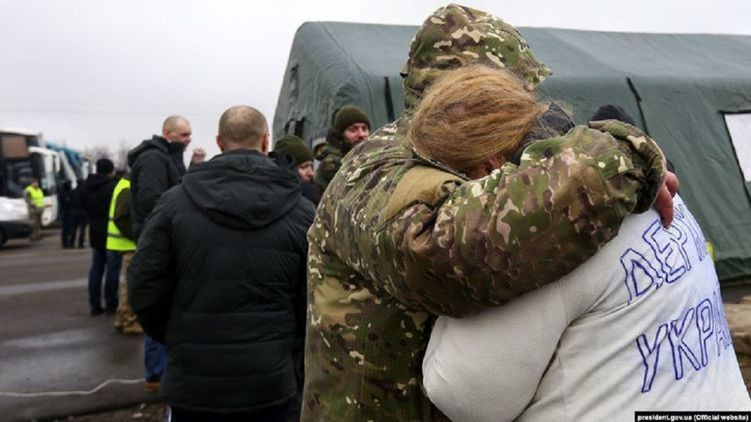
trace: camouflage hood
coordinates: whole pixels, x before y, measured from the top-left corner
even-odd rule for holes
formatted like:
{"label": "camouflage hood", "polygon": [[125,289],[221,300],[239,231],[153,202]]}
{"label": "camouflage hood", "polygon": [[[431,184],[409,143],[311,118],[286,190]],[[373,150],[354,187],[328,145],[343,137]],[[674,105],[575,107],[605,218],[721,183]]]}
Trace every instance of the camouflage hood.
{"label": "camouflage hood", "polygon": [[481,64],[493,67],[508,69],[524,81],[526,88],[531,91],[552,73],[544,64],[536,59],[523,38],[516,28],[488,13],[460,5],[450,4],[435,11],[418,30],[411,44],[408,60],[401,72],[404,78],[405,108],[410,111],[418,104],[426,88],[440,76],[441,72],[472,64]]}

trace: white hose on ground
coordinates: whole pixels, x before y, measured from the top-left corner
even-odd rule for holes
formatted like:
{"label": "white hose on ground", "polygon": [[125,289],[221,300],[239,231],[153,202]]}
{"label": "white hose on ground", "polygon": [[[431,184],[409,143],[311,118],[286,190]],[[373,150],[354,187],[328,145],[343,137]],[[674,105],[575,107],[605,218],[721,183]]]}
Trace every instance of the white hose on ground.
{"label": "white hose on ground", "polygon": [[23,398],[44,397],[67,396],[81,396],[94,394],[109,384],[137,384],[146,381],[142,378],[138,379],[109,379],[103,382],[96,387],[90,390],[57,391],[49,392],[30,392],[26,393],[22,392],[0,392],[0,397],[14,397]]}

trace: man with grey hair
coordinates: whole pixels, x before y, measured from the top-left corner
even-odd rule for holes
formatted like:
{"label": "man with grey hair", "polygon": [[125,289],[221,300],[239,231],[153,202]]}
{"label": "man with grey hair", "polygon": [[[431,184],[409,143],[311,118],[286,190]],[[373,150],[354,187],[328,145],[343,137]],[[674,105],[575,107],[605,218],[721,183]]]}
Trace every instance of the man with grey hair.
{"label": "man with grey hair", "polygon": [[[162,127],[162,136],[156,135],[145,141],[128,153],[128,164],[131,169],[131,213],[133,234],[137,243],[146,219],[163,193],[179,183],[186,170],[183,160],[183,152],[191,141],[192,130],[189,121],[181,116],[173,115],[164,120]],[[147,335],[144,339],[144,360],[146,371],[145,391],[156,392],[159,388],[159,381],[164,370],[165,356],[164,346],[154,341]],[[190,162],[197,163],[204,161],[205,153],[202,149],[196,148]]]}
{"label": "man with grey hair", "polygon": [[168,363],[161,387],[162,397],[172,407],[172,420],[252,420],[285,421],[297,389],[296,349],[300,350],[305,330],[307,233],[315,211],[312,203],[302,198],[297,169],[284,158],[273,160],[268,157],[269,135],[266,119],[258,110],[247,106],[234,106],[221,115],[216,143],[223,152],[202,165],[189,169],[179,185],[164,194],[146,223],[128,274],[129,300],[146,333],[166,345]]}

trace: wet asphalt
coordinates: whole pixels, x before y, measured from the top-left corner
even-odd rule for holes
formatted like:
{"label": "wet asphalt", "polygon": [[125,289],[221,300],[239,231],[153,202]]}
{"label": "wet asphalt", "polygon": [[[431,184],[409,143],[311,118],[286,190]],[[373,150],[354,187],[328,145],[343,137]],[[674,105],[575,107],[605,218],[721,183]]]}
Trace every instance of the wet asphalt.
{"label": "wet asphalt", "polygon": [[[59,419],[159,401],[157,396],[143,393],[143,383],[138,381],[143,375],[143,353],[141,336],[125,336],[114,329],[112,316],[101,315],[94,317],[89,315],[86,282],[91,256],[90,249],[60,249],[59,230],[44,230],[44,239],[33,244],[26,240],[12,240],[0,250],[0,422]],[[723,287],[724,302],[734,302],[751,293],[751,285],[732,283]],[[133,380],[132,384],[112,383],[91,394],[91,390],[110,379]],[[16,397],[15,393],[32,393],[33,397]]]}
{"label": "wet asphalt", "polygon": [[[143,362],[142,337],[123,335],[113,328],[114,316],[101,315],[93,317],[89,314],[86,281],[91,258],[91,249],[61,249],[58,230],[44,230],[44,237],[41,241],[32,243],[25,239],[9,241],[0,251],[0,421],[21,421],[64,417],[120,408],[140,403],[157,401],[157,396],[143,393]],[[113,382],[92,393],[88,393],[101,384],[112,379],[132,382]],[[18,393],[32,395],[19,398]]]}

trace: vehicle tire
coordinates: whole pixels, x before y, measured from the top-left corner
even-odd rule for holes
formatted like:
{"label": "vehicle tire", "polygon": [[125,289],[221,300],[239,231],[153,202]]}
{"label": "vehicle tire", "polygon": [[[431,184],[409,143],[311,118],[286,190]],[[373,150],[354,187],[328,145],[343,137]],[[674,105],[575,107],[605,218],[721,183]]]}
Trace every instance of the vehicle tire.
{"label": "vehicle tire", "polygon": [[6,242],[7,242],[8,238],[2,229],[0,229],[0,247],[1,249]]}

